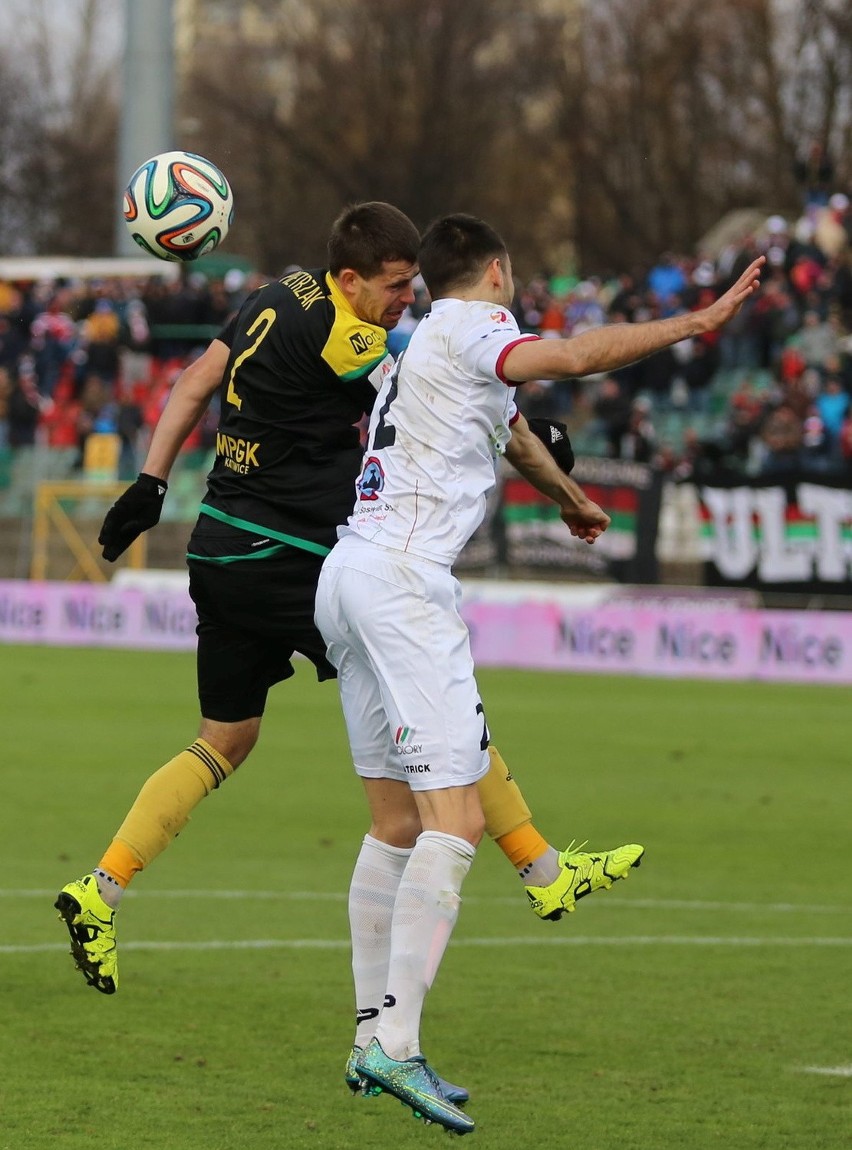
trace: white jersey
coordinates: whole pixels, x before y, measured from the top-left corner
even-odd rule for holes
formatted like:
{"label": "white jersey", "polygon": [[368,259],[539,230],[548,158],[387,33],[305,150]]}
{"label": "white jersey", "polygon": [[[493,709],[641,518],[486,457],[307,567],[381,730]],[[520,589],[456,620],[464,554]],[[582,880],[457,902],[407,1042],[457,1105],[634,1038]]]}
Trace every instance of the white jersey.
{"label": "white jersey", "polygon": [[421,321],[403,355],[379,392],[370,422],[367,448],[357,486],[355,507],[343,534],[349,531],[383,546],[451,566],[485,515],[486,496],[495,483],[495,459],[505,451],[517,413],[513,385],[507,383],[501,368],[510,349],[521,341],[538,337],[521,335],[514,317],[507,309],[488,302],[470,302],[450,298],[436,301],[430,313]]}

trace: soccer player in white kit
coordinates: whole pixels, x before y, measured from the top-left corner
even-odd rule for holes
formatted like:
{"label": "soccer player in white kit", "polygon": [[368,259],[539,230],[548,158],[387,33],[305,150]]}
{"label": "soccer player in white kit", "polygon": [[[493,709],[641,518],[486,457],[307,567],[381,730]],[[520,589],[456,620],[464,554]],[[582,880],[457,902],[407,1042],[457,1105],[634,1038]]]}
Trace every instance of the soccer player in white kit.
{"label": "soccer player in white kit", "polygon": [[434,304],[380,392],[374,408],[353,512],[321,570],[315,618],[335,667],[355,769],[364,783],[373,822],[355,865],[350,892],[350,920],[358,1012],[354,1065],[367,1090],[393,1093],[421,1116],[463,1134],[474,1129],[473,1120],[449,1100],[419,1047],[420,1014],[458,915],[461,887],[484,829],[476,782],[488,771],[488,730],[475,679],[468,632],[459,612],[460,587],[451,570],[456,557],[484,517],[486,495],[495,483],[495,460],[503,453],[540,490],[556,501],[572,533],[593,544],[610,520],[553,461],[514,406],[514,384],[528,379],[559,378],[612,370],[686,337],[721,326],[756,287],[761,261],[756,261],[731,290],[705,310],[650,323],[599,328],[567,341],[521,335],[510,308],[514,290],[506,246],[489,225],[472,217],[457,214],[435,221],[423,239],[418,261]]}

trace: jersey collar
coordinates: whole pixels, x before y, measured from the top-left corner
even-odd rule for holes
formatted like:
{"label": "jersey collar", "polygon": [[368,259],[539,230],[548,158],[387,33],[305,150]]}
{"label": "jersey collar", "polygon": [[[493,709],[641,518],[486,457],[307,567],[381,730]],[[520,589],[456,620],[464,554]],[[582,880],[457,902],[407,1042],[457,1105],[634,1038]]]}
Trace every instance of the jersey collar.
{"label": "jersey collar", "polygon": [[[362,323],[366,323],[356,313],[348,300],[333,277],[330,271],[327,271],[325,277],[330,296],[337,310],[342,310],[357,319]],[[373,325],[367,324],[367,326],[375,326]]]}

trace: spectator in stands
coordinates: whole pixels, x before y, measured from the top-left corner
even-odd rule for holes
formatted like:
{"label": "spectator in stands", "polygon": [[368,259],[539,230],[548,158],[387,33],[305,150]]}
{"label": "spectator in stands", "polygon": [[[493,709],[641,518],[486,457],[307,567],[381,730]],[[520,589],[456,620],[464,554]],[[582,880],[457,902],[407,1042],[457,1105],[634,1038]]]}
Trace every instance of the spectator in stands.
{"label": "spectator in stands", "polygon": [[803,434],[803,421],[789,405],[782,403],[768,413],[760,430],[760,438],[764,451],[758,474],[767,477],[779,477],[795,473],[802,465],[801,453]]}
{"label": "spectator in stands", "polygon": [[563,313],[563,335],[577,335],[586,330],[603,325],[606,321],[606,313],[598,298],[597,285],[591,281],[582,281],[569,293]]}
{"label": "spectator in stands", "polygon": [[849,210],[849,199],[844,193],[836,193],[830,196],[827,206],[818,210],[815,214],[814,240],[826,259],[835,259],[848,246],[849,236],[846,224]]}
{"label": "spectator in stands", "polygon": [[122,383],[127,387],[134,387],[151,379],[150,330],[145,305],[141,298],[133,297],[127,301],[119,337],[119,373]]}
{"label": "spectator in stands", "polygon": [[759,392],[751,376],[746,376],[741,380],[729,400],[725,425],[722,435],[720,447],[730,466],[735,469],[751,470],[757,468],[752,466],[752,444],[756,441],[764,419],[767,405],[765,396]]}
{"label": "spectator in stands", "polygon": [[76,344],[78,334],[74,321],[64,308],[69,294],[65,291],[52,295],[44,309],[35,316],[30,327],[31,348],[35,357],[35,369],[39,392],[48,398],[52,395],[65,361]]}
{"label": "spectator in stands", "polygon": [[542,380],[527,382],[519,392],[518,408],[526,418],[551,418],[563,421],[570,417],[573,405],[572,385],[571,381],[560,381]]}
{"label": "spectator in stands", "polygon": [[652,404],[648,398],[640,396],[633,400],[630,410],[627,427],[618,440],[618,458],[632,460],[636,462],[649,463],[654,459],[657,442],[657,436],[651,417]]}
{"label": "spectator in stands", "polygon": [[801,458],[803,470],[810,473],[824,473],[831,469],[831,461],[829,455],[829,440],[826,432],[826,428],[815,403],[810,405],[803,420]]}
{"label": "spectator in stands", "polygon": [[832,375],[825,380],[815,402],[814,407],[824,426],[828,452],[839,462],[841,458],[841,433],[850,409],[850,395],[844,388],[839,377]]}
{"label": "spectator in stands", "polygon": [[223,327],[235,310],[230,295],[226,289],[224,283],[221,279],[215,279],[210,281],[207,292],[206,311],[203,322],[219,329]]}
{"label": "spectator in stands", "polygon": [[72,372],[65,370],[61,375],[51,397],[43,401],[41,416],[39,422],[40,435],[49,448],[59,451],[66,451],[73,466],[79,466],[80,459],[82,407],[77,392],[76,384]]}
{"label": "spectator in stands", "polygon": [[794,240],[789,246],[787,256],[787,275],[792,288],[801,302],[819,283],[825,263],[825,257],[821,250],[814,242],[814,226],[811,220],[803,218],[797,223],[794,235]]}
{"label": "spectator in stands", "polygon": [[92,312],[81,324],[80,345],[85,354],[85,366],[88,373],[111,382],[117,379],[119,364],[119,346],[120,324],[116,308],[109,299],[98,299]]}
{"label": "spectator in stands", "polygon": [[682,308],[682,297],[688,282],[685,274],[673,252],[663,253],[658,262],[649,272],[647,283],[658,309],[658,313],[664,317],[674,314]]}
{"label": "spectator in stands", "polygon": [[33,362],[22,356],[16,373],[12,375],[12,384],[7,403],[8,441],[10,447],[16,448],[34,445],[40,416],[42,399],[39,392]]}
{"label": "spectator in stands", "polygon": [[622,436],[626,434],[630,423],[631,405],[618,380],[612,376],[607,376],[599,383],[596,396],[592,405],[594,424],[593,430],[605,441],[607,455],[614,458],[619,456]]}
{"label": "spectator in stands", "polygon": [[609,322],[634,322],[637,310],[644,306],[641,292],[637,285],[635,277],[628,273],[620,273],[617,278],[617,282],[609,306]]}
{"label": "spectator in stands", "polygon": [[143,411],[137,387],[130,383],[122,380],[119,386],[115,429],[120,438],[121,444],[119,457],[118,476],[120,480],[135,480],[139,470],[139,446],[140,434],[145,424]]}
{"label": "spectator in stands", "polygon": [[784,272],[777,270],[770,274],[752,313],[758,345],[757,367],[777,369],[784,346],[792,335],[801,325],[799,308]]}
{"label": "spectator in stands", "polygon": [[838,335],[835,323],[828,319],[823,319],[817,310],[809,309],[802,316],[802,327],[799,334],[798,345],[805,364],[809,367],[820,368],[829,357],[837,353],[838,345]]}

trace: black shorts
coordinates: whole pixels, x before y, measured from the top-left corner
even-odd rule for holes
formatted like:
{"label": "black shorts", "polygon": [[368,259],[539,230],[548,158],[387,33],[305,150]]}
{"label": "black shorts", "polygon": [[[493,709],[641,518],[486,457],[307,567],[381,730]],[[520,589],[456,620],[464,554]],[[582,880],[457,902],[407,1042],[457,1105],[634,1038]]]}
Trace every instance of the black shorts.
{"label": "black shorts", "polygon": [[314,600],[322,557],[292,548],[271,559],[218,564],[189,559],[190,593],[198,613],[197,680],[202,717],[221,722],[235,722],[263,715],[269,687],[295,673],[290,659],[296,651],[313,661],[319,681],[336,677],[336,670],[326,659],[324,642],[314,623]]}

